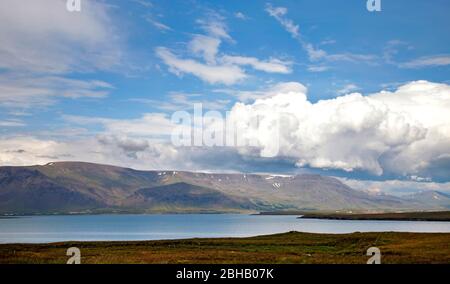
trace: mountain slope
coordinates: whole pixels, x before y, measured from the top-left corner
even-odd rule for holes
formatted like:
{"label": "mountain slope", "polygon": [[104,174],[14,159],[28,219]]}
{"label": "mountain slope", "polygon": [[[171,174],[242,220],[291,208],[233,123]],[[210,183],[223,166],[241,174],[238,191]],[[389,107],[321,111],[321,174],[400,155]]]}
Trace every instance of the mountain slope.
{"label": "mountain slope", "polygon": [[139,188],[157,186],[161,184],[161,179],[156,172],[137,171],[132,169],[88,163],[70,162],[62,162],[60,163],[50,163],[44,166],[38,166],[28,167],[38,171],[50,178],[56,183],[61,184],[73,190],[81,193],[93,199],[111,206],[118,206],[122,200],[126,198]]}
{"label": "mountain slope", "polygon": [[450,195],[437,191],[425,191],[405,196],[404,199],[409,201],[412,202],[419,203],[427,207],[440,207],[444,209],[450,209]]}
{"label": "mountain slope", "polygon": [[218,174],[166,171],[141,171],[125,168],[87,163],[71,162],[49,163],[43,166],[17,167],[0,167],[0,214],[68,213],[73,211],[98,212],[226,212],[297,210],[356,210],[360,211],[375,210],[413,210],[422,209],[435,210],[448,208],[450,202],[442,196],[442,203],[425,202],[418,198],[400,198],[386,195],[374,196],[362,191],[356,191],[334,178],[315,175],[280,176],[249,174]]}
{"label": "mountain slope", "polygon": [[101,201],[97,201],[81,193],[72,190],[62,185],[55,182],[38,171],[33,169],[9,168],[0,168],[0,213],[32,214],[39,213],[64,212],[78,211],[85,210],[90,208],[103,207],[104,205]]}
{"label": "mountain slope", "polygon": [[181,182],[172,184],[149,188],[140,189],[127,199],[124,205],[136,208],[141,208],[145,210],[156,211],[169,211],[173,212],[188,211],[200,211],[209,212],[213,211],[218,212],[220,211],[225,212],[229,211],[250,210],[255,208],[255,205],[245,198],[239,198],[228,196],[219,191],[199,186],[189,184]]}
{"label": "mountain slope", "polygon": [[399,209],[416,207],[408,204],[402,199],[391,196],[371,196],[365,192],[357,191],[351,188],[334,178],[317,175],[278,176],[270,175],[228,174],[215,174],[197,173],[175,172],[166,172],[165,182],[170,182],[182,180],[192,184],[205,186],[216,189],[224,193],[232,194],[236,196],[248,197],[261,205],[268,206],[272,206],[272,210],[291,209],[300,209],[304,210],[313,209],[325,210],[348,209],[372,210],[381,209]]}

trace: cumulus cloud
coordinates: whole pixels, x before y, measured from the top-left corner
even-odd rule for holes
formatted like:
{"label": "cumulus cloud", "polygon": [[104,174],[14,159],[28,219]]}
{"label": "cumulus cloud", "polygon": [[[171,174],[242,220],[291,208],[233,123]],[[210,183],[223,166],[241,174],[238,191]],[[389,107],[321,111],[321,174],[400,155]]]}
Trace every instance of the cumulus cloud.
{"label": "cumulus cloud", "polygon": [[358,90],[360,88],[355,84],[351,83],[349,84],[348,84],[344,86],[339,90],[337,92],[342,95],[347,94],[354,91]]}
{"label": "cumulus cloud", "polygon": [[170,145],[150,140],[128,138],[121,136],[111,136],[101,135],[97,137],[78,139],[71,139],[71,141],[63,141],[44,139],[32,136],[21,136],[5,138],[0,138],[0,165],[19,166],[23,166],[39,164],[44,164],[57,161],[83,161],[129,167],[140,169],[172,169],[176,165],[180,155],[176,149]]}
{"label": "cumulus cloud", "polygon": [[306,88],[302,85],[296,82],[286,82],[282,83],[278,83],[273,85],[268,88],[260,90],[252,91],[245,91],[229,89],[217,89],[213,92],[219,93],[223,93],[232,96],[236,97],[240,102],[249,102],[254,101],[258,99],[266,98],[274,96],[280,93],[293,91],[295,90],[301,92],[306,92]]}
{"label": "cumulus cloud", "polygon": [[[84,126],[101,126],[96,136],[67,140],[63,138],[43,139],[31,137],[0,138],[0,164],[25,164],[47,162],[53,160],[79,160],[124,165],[144,169],[150,160],[153,169],[160,165],[162,169],[209,169],[218,170],[236,167],[236,161],[273,161],[294,164],[299,168],[308,167],[324,170],[332,169],[349,172],[362,171],[371,175],[390,177],[394,176],[413,181],[449,181],[450,159],[450,85],[423,81],[416,81],[402,85],[394,91],[384,91],[364,96],[358,93],[354,93],[312,103],[307,99],[307,88],[300,83],[292,82],[276,84],[267,90],[238,94],[248,102],[238,102],[231,108],[228,119],[238,123],[244,138],[256,143],[223,147],[175,147],[170,142],[171,133],[180,126],[165,114],[149,113],[133,119],[117,119],[65,116],[67,122]],[[216,125],[206,121],[205,130]],[[214,161],[221,161],[217,166]]]}
{"label": "cumulus cloud", "polygon": [[[43,140],[33,137],[20,137],[4,138],[0,139],[0,165],[11,165],[18,166],[34,164],[40,164],[47,163],[50,157],[54,158],[56,154],[60,152],[61,148],[61,143],[50,140]],[[64,155],[68,155],[66,151]],[[70,149],[64,149],[65,151]]]}
{"label": "cumulus cloud", "polygon": [[150,146],[149,142],[144,139],[131,139],[127,137],[115,136],[99,135],[98,140],[101,144],[108,146],[112,145],[117,147],[119,151],[122,151],[129,157],[137,159],[137,154],[140,152],[146,151]]}
{"label": "cumulus cloud", "polygon": [[[450,143],[450,85],[418,81],[399,87],[395,92],[382,92],[365,96],[355,93],[328,100],[324,100],[314,103],[308,102],[306,88],[297,82],[286,85],[275,94],[271,90],[268,97],[256,100],[253,104],[237,103],[230,112],[246,127],[245,132],[249,138],[258,141],[260,155],[279,147],[278,156],[294,160],[298,167],[309,167],[325,169],[337,169],[350,172],[357,170],[367,171],[375,175],[381,175],[386,172],[401,175],[414,175],[423,176],[424,171],[433,176],[428,170],[438,158],[443,165],[449,160]],[[279,123],[279,128],[268,131],[260,128]],[[255,154],[244,149],[241,154]],[[260,121],[256,124],[251,122],[256,117]],[[448,175],[450,168],[443,169]],[[279,137],[279,141],[274,141],[273,137]]]}
{"label": "cumulus cloud", "polygon": [[103,133],[94,137],[74,138],[67,140],[42,138],[30,136],[0,137],[0,166],[16,166],[43,165],[51,162],[62,161],[80,161],[121,166],[142,170],[178,170],[212,172],[228,172],[247,171],[253,166],[261,170],[257,163],[243,157],[231,148],[222,147],[213,151],[207,147],[175,147],[170,144],[158,140],[143,138],[136,138],[120,134]]}
{"label": "cumulus cloud", "polygon": [[103,133],[94,137],[74,138],[72,135],[70,140],[53,139],[30,136],[0,137],[0,166],[25,166],[37,164],[41,165],[57,161],[81,161],[120,166],[143,170],[177,170],[211,172],[266,172],[273,171],[278,164],[274,162],[261,163],[259,159],[240,155],[234,149],[227,147],[212,148],[208,147],[175,147],[168,143],[158,140],[143,138],[136,138],[119,134]]}

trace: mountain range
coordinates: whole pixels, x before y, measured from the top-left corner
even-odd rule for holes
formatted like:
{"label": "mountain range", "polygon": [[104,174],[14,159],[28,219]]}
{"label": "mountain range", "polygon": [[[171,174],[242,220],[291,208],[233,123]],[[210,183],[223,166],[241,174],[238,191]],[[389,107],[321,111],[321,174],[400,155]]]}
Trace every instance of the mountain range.
{"label": "mountain range", "polygon": [[176,171],[141,171],[113,166],[76,162],[58,162],[40,166],[10,167],[0,167],[0,214],[60,214],[93,213],[211,213],[298,210],[307,211],[311,210],[332,211],[340,210],[375,211],[450,210],[450,196],[440,192],[425,192],[403,197],[387,195],[372,195],[363,191],[354,190],[335,178],[317,175],[304,175],[281,176],[265,174],[225,174]]}

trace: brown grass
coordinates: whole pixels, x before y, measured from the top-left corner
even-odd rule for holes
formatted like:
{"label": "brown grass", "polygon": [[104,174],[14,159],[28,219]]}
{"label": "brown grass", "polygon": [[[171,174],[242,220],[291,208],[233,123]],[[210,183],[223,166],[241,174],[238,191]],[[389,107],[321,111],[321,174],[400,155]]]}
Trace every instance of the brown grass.
{"label": "brown grass", "polygon": [[81,262],[87,264],[159,264],[163,263],[180,264],[195,264],[200,263],[215,264],[248,264],[307,263],[330,264],[347,263],[364,264],[369,257],[365,255],[368,248],[374,246],[380,248],[382,255],[382,263],[450,263],[450,234],[389,233],[359,233],[338,235],[322,234],[292,233],[248,238],[196,239],[169,241],[113,242],[74,242],[47,244],[10,244],[0,245],[0,263],[65,263],[68,258],[66,254],[67,248],[74,246],[80,248],[82,257]]}

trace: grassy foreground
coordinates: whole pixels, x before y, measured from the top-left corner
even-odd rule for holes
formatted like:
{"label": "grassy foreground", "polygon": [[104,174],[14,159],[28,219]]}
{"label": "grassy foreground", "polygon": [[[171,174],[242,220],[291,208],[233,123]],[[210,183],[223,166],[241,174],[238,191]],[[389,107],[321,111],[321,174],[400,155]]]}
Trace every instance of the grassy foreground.
{"label": "grassy foreground", "polygon": [[338,235],[324,234],[315,234],[291,232],[283,234],[246,238],[196,239],[169,241],[111,242],[75,242],[44,244],[8,244],[0,245],[0,263],[41,263],[58,263],[62,264],[67,261],[66,250],[73,245],[81,250],[81,262],[85,264],[106,264],[110,263],[119,264],[159,264],[163,263],[186,264],[208,263],[229,264],[265,264],[289,263],[330,264],[347,263],[364,264],[367,260],[366,252],[369,247],[376,246],[381,250],[382,258],[382,263],[439,263],[450,264],[450,233],[442,234],[396,233],[389,232],[377,233],[358,233]]}

